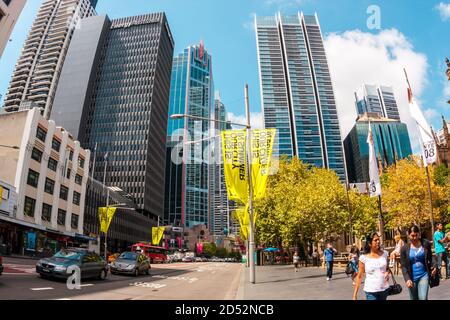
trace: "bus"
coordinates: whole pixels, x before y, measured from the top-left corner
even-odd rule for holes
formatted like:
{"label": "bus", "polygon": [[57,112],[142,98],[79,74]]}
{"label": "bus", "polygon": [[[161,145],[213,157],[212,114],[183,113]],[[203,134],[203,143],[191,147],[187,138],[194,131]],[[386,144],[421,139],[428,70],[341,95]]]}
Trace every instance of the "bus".
{"label": "bus", "polygon": [[152,263],[165,263],[167,260],[167,249],[163,247],[155,246],[152,245],[148,243],[142,242],[140,242],[133,245],[132,246],[131,251],[134,252],[139,252],[139,251],[144,254],[149,258],[151,264]]}

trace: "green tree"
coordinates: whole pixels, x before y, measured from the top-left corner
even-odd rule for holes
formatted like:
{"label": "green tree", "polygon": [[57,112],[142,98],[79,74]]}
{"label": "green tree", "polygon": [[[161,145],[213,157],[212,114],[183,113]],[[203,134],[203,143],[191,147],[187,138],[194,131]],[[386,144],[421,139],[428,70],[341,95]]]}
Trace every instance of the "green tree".
{"label": "green tree", "polygon": [[440,165],[434,169],[434,173],[433,180],[436,185],[443,186],[450,183],[450,169],[448,168],[443,164]]}
{"label": "green tree", "polygon": [[203,243],[203,253],[208,256],[215,256],[216,254],[217,248],[215,243]]}

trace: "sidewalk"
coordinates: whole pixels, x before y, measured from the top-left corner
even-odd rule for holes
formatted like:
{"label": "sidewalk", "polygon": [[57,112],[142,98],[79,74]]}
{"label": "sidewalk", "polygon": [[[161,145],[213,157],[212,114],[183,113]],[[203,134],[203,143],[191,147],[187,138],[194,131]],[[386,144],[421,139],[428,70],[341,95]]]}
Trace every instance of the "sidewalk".
{"label": "sidewalk", "polygon": [[[241,273],[240,286],[236,298],[238,300],[351,300],[353,295],[353,288],[351,279],[345,273],[343,268],[335,268],[332,281],[326,281],[326,273],[324,269],[315,267],[299,268],[296,274],[292,265],[279,265],[275,266],[256,266],[256,284],[249,283],[249,269],[243,266],[243,272]],[[429,300],[450,300],[450,280],[445,280],[437,287],[429,290]],[[396,279],[403,289],[401,294],[389,297],[388,300],[409,300],[409,294],[402,275],[399,274]],[[365,300],[365,294],[363,290],[364,283],[361,286],[358,295],[358,300]]]}

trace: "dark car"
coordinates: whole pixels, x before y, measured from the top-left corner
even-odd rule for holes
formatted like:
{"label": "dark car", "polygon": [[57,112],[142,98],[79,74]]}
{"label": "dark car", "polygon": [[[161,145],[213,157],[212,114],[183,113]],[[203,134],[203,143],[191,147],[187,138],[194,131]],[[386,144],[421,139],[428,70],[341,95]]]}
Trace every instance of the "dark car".
{"label": "dark car", "polygon": [[3,270],[2,259],[3,259],[1,253],[0,254],[0,276],[2,274],[4,269]]}
{"label": "dark car", "polygon": [[143,254],[132,252],[124,252],[111,264],[110,269],[112,274],[119,274],[117,273],[126,274],[131,274],[135,276],[144,273],[148,275],[150,274],[151,267],[150,262],[147,256]]}
{"label": "dark car", "polygon": [[108,267],[104,259],[94,252],[89,251],[85,249],[72,248],[70,249],[64,249],[55,254],[53,257],[39,260],[36,265],[36,272],[43,277],[68,278],[73,273],[68,271],[68,268],[74,266],[80,268],[82,279],[89,278],[98,278],[103,280],[107,277]]}

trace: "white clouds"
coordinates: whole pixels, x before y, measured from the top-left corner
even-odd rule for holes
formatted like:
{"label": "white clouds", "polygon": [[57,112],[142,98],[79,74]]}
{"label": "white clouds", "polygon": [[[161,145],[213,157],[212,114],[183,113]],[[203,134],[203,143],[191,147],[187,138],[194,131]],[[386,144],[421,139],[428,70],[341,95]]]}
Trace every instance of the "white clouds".
{"label": "white clouds", "polygon": [[[264,127],[263,122],[263,114],[260,112],[254,112],[252,113],[251,114],[251,120],[250,118],[252,128],[256,129],[260,129]],[[228,120],[232,122],[241,124],[245,125],[246,123],[246,116],[244,115],[236,115],[232,112],[228,112],[227,117],[228,115]],[[233,129],[242,129],[236,126],[237,127]]]}
{"label": "white clouds", "polygon": [[[344,139],[355,123],[356,115],[354,92],[365,83],[393,86],[395,96],[399,106],[399,110],[402,121],[408,125],[413,150],[417,150],[417,128],[409,113],[407,97],[407,88],[403,68],[406,68],[415,96],[420,104],[420,97],[427,83],[427,59],[425,55],[414,51],[413,46],[403,34],[396,29],[384,30],[377,34],[366,33],[358,30],[348,31],[341,34],[332,33],[326,37],[325,43],[334,85],[343,138]],[[427,110],[428,116],[434,116],[433,112]]]}
{"label": "white clouds", "polygon": [[249,20],[243,23],[243,25],[244,29],[249,30],[253,32],[255,32],[255,27],[254,18],[256,14],[256,13],[253,12],[249,14]]}
{"label": "white clouds", "polygon": [[444,22],[445,21],[450,19],[450,3],[446,3],[440,2],[435,8],[440,12],[441,18]]}

